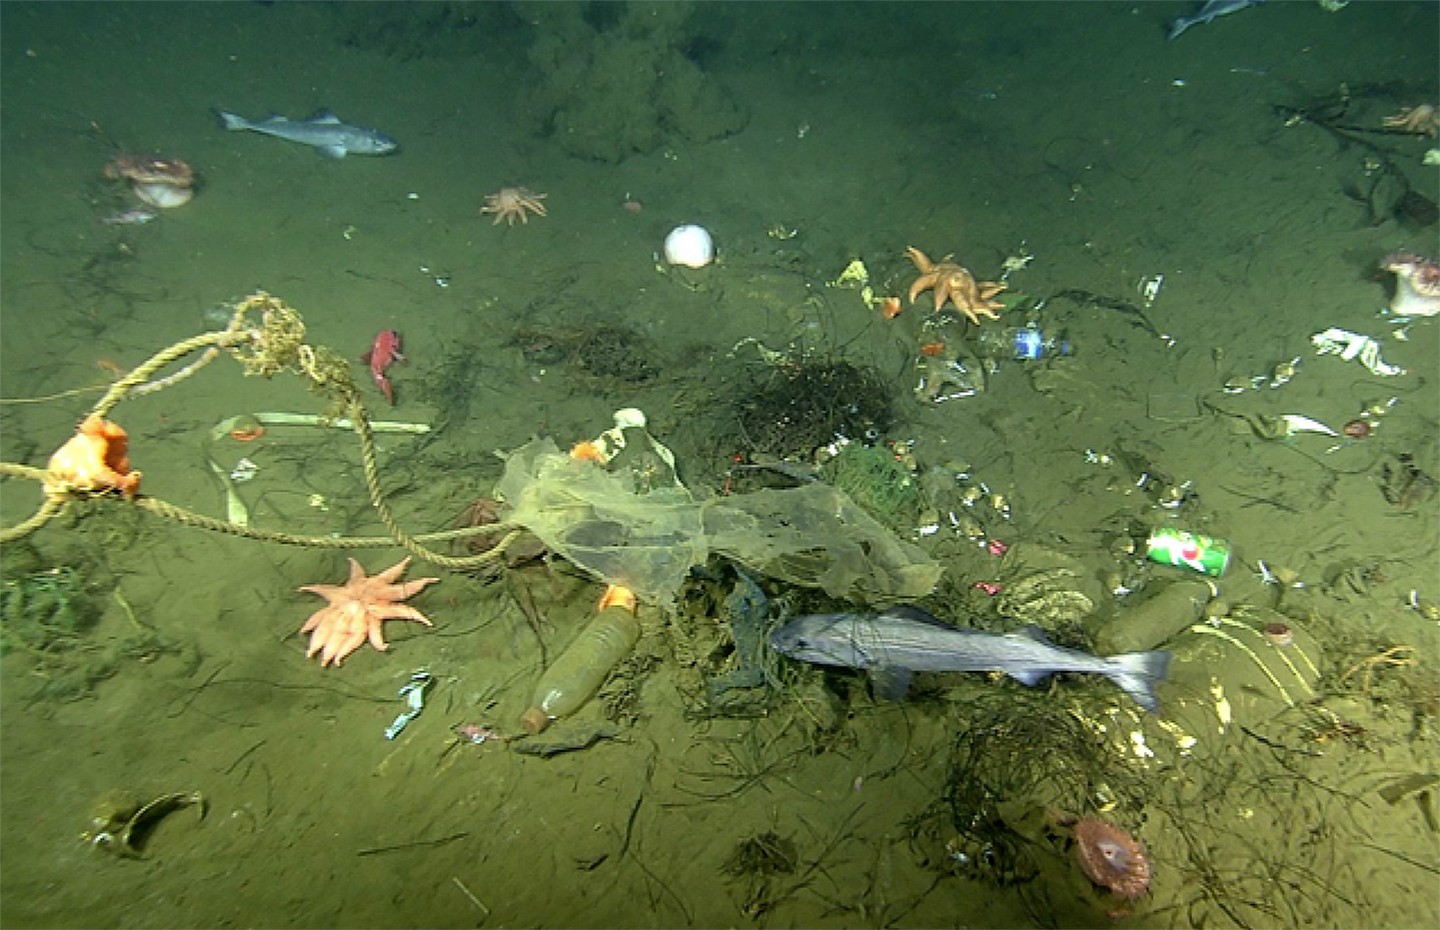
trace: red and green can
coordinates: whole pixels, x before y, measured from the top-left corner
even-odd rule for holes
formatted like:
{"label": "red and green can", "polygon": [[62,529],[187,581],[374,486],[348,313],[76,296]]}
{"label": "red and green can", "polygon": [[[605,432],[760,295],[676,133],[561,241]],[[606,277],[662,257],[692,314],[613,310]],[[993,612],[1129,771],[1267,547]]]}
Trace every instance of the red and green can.
{"label": "red and green can", "polygon": [[1231,556],[1231,549],[1228,541],[1172,528],[1160,528],[1153,531],[1147,541],[1146,556],[1154,562],[1185,568],[1212,577],[1220,577],[1228,566]]}

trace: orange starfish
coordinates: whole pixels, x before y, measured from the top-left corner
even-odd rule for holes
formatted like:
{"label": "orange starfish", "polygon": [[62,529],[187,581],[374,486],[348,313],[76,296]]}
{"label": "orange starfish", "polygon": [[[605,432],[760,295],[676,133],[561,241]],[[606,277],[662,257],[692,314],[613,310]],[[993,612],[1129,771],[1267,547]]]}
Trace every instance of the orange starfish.
{"label": "orange starfish", "polygon": [[998,319],[997,310],[1004,309],[1004,304],[991,298],[1006,289],[1006,284],[997,282],[977,282],[969,270],[951,261],[953,254],[947,254],[936,264],[917,248],[909,247],[906,252],[921,274],[910,287],[909,298],[912,304],[919,294],[932,289],[935,309],[938,313],[948,300],[973,323],[978,325],[981,314],[990,319]]}
{"label": "orange starfish", "polygon": [[315,612],[299,631],[312,634],[306,655],[307,659],[320,651],[323,667],[331,663],[339,666],[342,660],[361,646],[367,637],[377,651],[387,651],[388,645],[382,636],[382,623],[388,619],[414,620],[430,627],[431,623],[418,609],[400,602],[440,579],[431,577],[396,584],[410,562],[409,556],[390,568],[368,578],[356,559],[350,558],[350,575],[345,585],[306,585],[298,589],[323,596],[329,603]]}

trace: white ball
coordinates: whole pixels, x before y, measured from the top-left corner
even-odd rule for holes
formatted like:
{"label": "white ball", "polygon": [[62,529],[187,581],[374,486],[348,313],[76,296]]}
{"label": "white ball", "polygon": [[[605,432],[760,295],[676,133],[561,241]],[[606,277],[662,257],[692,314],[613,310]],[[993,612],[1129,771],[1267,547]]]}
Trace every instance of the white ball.
{"label": "white ball", "polygon": [[687,224],[676,227],[667,235],[664,245],[664,251],[667,263],[700,269],[713,261],[715,252],[713,240],[707,230],[697,225]]}

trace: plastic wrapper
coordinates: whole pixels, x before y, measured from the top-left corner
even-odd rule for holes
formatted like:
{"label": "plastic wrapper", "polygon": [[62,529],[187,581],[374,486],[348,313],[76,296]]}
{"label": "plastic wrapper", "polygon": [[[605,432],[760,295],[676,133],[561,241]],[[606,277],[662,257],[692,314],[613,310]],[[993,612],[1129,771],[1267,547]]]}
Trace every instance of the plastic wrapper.
{"label": "plastic wrapper", "polygon": [[1407,374],[1405,368],[1384,362],[1380,356],[1381,344],[1371,337],[1333,327],[1323,332],[1314,334],[1311,339],[1318,355],[1337,354],[1342,360],[1349,361],[1358,358],[1362,365],[1376,375],[1387,377]]}
{"label": "plastic wrapper", "polygon": [[669,606],[692,566],[701,564],[715,552],[759,572],[798,585],[821,588],[834,597],[865,603],[881,603],[918,598],[932,591],[941,567],[914,545],[899,539],[837,489],[820,483],[789,489],[772,489],[699,502],[683,486],[663,486],[638,494],[630,477],[567,456],[546,439],[533,441],[512,453],[495,492],[510,507],[505,519],[524,525],[552,550],[609,583],[626,586],[646,601]]}

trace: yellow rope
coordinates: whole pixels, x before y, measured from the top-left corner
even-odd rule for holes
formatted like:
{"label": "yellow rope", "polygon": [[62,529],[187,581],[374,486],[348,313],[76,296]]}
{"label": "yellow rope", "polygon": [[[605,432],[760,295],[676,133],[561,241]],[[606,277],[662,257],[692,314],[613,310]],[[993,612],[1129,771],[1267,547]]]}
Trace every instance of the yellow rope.
{"label": "yellow rope", "polygon": [[[388,536],[366,537],[310,536],[258,529],[206,516],[155,498],[138,498],[133,502],[140,509],[184,525],[260,541],[314,548],[382,548],[394,546],[398,540]],[[432,542],[453,540],[484,533],[492,533],[507,529],[505,524],[490,524],[420,535],[414,539]],[[477,557],[483,559],[475,565],[490,561],[502,554],[504,549],[524,531],[515,527],[496,546]],[[429,554],[421,557],[430,559]]]}
{"label": "yellow rope", "polygon": [[[226,330],[202,334],[180,342],[158,352],[149,359],[109,386],[107,392],[92,408],[91,415],[103,417],[131,391],[149,381],[151,376],[166,365],[199,349],[220,346],[234,346],[252,338],[237,328],[241,313],[237,311],[234,324]],[[28,519],[10,528],[0,529],[0,543],[7,543],[23,538],[42,527],[62,509],[65,498],[52,498],[47,496],[41,507]],[[46,470],[9,462],[0,462],[0,475],[26,478],[43,482],[46,476]]]}
{"label": "yellow rope", "polygon": [[44,403],[92,392],[105,391],[111,386],[111,381],[106,383],[71,389],[48,395],[31,397],[15,398],[0,398],[0,405],[12,405]]}
{"label": "yellow rope", "polygon": [[39,509],[30,518],[15,526],[0,530],[0,544],[7,544],[21,539],[45,525],[54,516],[59,512],[64,502],[54,499],[46,498]]}
{"label": "yellow rope", "polygon": [[21,477],[43,483],[47,470],[16,463],[0,462],[0,475],[11,477]]}
{"label": "yellow rope", "polygon": [[512,531],[493,548],[475,556],[458,558],[444,555],[425,547],[398,524],[385,498],[380,484],[373,435],[368,416],[358,398],[352,398],[349,415],[361,442],[363,471],[372,504],[386,527],[398,543],[411,553],[425,560],[445,568],[461,571],[477,568],[497,558],[519,534],[519,530]]}
{"label": "yellow rope", "polygon": [[[348,537],[300,535],[254,528],[206,516],[157,498],[140,497],[129,502],[139,509],[183,525],[260,541],[314,548],[383,548],[396,545],[396,540],[390,536]],[[452,541],[483,534],[506,533],[496,545],[475,557],[449,561],[464,562],[463,569],[478,567],[497,558],[525,531],[522,527],[506,523],[494,523],[423,534],[412,537],[415,541],[428,543]],[[56,515],[67,501],[46,499],[37,513],[23,523],[0,531],[0,543],[13,542],[38,529]],[[41,479],[45,471],[11,463],[0,462],[0,474]],[[106,500],[123,503],[122,499],[109,495]]]}
{"label": "yellow rope", "polygon": [[237,345],[250,339],[249,334],[232,330],[224,330],[201,334],[173,345],[157,353],[110,386],[109,390],[93,407],[91,413],[102,418],[131,391],[149,381],[156,372],[171,363],[197,350],[210,347],[228,347]]}
{"label": "yellow rope", "polygon": [[[224,330],[201,334],[161,350],[114,383],[92,409],[91,414],[103,418],[128,395],[160,390],[189,376],[217,356],[222,348],[236,349],[248,343],[250,351],[236,351],[247,372],[267,376],[288,368],[306,377],[319,392],[330,395],[341,409],[347,409],[360,442],[366,483],[371,502],[391,536],[387,537],[355,537],[309,536],[257,529],[211,518],[152,497],[139,497],[130,502],[143,510],[180,524],[251,539],[314,548],[371,548],[398,544],[414,555],[442,567],[460,571],[475,569],[498,559],[525,530],[513,524],[498,523],[414,536],[399,526],[381,488],[372,426],[342,361],[328,349],[303,345],[304,327],[296,311],[262,291],[236,304],[231,324]],[[15,526],[0,529],[0,543],[9,543],[34,533],[61,512],[69,496],[47,497],[31,517]],[[422,544],[499,532],[506,533],[492,548],[473,556],[457,558],[431,550]],[[0,462],[0,475],[44,482],[48,471],[16,463]],[[186,368],[158,381],[150,380],[162,368],[202,348],[208,353]],[[243,328],[247,312],[258,309],[264,313],[260,330]]]}

